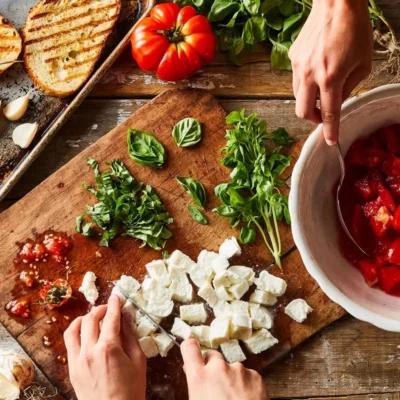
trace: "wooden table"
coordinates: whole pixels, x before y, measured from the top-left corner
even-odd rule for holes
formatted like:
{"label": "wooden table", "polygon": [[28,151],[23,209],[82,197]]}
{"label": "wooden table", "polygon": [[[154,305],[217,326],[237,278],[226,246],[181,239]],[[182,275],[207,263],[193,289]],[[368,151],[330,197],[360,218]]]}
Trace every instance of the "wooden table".
{"label": "wooden table", "polygon": [[[237,110],[243,108],[250,112],[258,112],[261,117],[267,120],[271,129],[284,125],[296,140],[305,139],[313,128],[312,124],[297,119],[295,115],[295,104],[291,84],[291,73],[273,70],[269,62],[267,49],[262,47],[246,55],[243,67],[238,68],[229,64],[223,54],[218,55],[213,63],[189,80],[177,84],[161,82],[152,75],[139,70],[135,65],[128,52],[124,53],[90,95],[37,160],[0,206],[0,212],[10,206],[73,157],[121,122],[149,100],[166,89],[181,87],[199,88],[209,90],[219,99],[226,111]],[[265,372],[265,379],[272,397],[279,398],[316,398],[387,399],[400,400],[400,335],[382,331],[370,325],[346,316],[309,340],[293,353],[276,363]],[[378,2],[395,27],[400,29],[400,6],[398,1],[382,0]],[[390,82],[390,76],[382,74],[373,79],[360,90],[366,90]],[[19,347],[0,325],[0,346]],[[374,68],[379,67],[383,61],[375,58]]]}

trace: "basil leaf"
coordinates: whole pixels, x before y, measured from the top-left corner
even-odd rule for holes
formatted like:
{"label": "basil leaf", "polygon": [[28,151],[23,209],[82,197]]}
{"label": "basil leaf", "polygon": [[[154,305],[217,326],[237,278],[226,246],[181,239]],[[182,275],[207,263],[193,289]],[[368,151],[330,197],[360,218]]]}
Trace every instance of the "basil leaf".
{"label": "basil leaf", "polygon": [[252,46],[266,39],[267,39],[267,24],[264,18],[260,16],[256,16],[251,18],[247,20],[243,29],[243,39],[246,45]]}
{"label": "basil leaf", "polygon": [[79,216],[76,219],[76,226],[75,230],[78,232],[81,232],[81,230],[83,219],[85,214],[83,214]]}
{"label": "basil leaf", "polygon": [[281,4],[283,0],[264,0],[261,4],[261,11],[263,14],[267,14],[268,12]]}
{"label": "basil leaf", "polygon": [[274,68],[281,70],[287,70],[291,71],[292,69],[291,63],[288,54],[290,46],[289,42],[284,43],[280,43],[273,41],[270,36],[270,40],[273,45],[271,56],[271,63]]}
{"label": "basil leaf", "polygon": [[164,251],[162,254],[163,259],[166,260],[170,258],[170,255],[168,251]]}
{"label": "basil leaf", "polygon": [[208,221],[206,217],[203,212],[196,208],[196,207],[189,205],[188,208],[189,211],[194,221],[195,221],[200,224],[204,225],[208,224]]}
{"label": "basil leaf", "polygon": [[295,13],[295,4],[294,0],[282,0],[281,4],[279,5],[279,9],[282,14],[287,17]]}
{"label": "basil leaf", "polygon": [[128,151],[132,160],[136,162],[141,165],[149,166],[155,168],[161,168],[166,160],[166,154],[165,150],[163,146],[154,136],[147,132],[141,131],[134,129],[128,129]]}
{"label": "basil leaf", "polygon": [[96,236],[97,234],[92,228],[92,223],[88,223],[84,225],[81,232],[83,236],[89,237]]}
{"label": "basil leaf", "polygon": [[279,127],[270,134],[270,138],[274,141],[273,142],[279,145],[286,145],[292,143],[294,140],[289,134],[285,128]]}
{"label": "basil leaf", "polygon": [[248,226],[243,226],[241,229],[240,236],[239,240],[240,238],[241,243],[246,244],[250,244],[255,242],[256,238],[256,231],[254,226],[252,225]]}
{"label": "basil leaf", "polygon": [[251,15],[255,15],[257,14],[260,7],[260,0],[242,0],[244,5],[246,9]]}
{"label": "basil leaf", "polygon": [[179,122],[174,126],[172,134],[175,141],[178,146],[183,147],[189,147],[194,145],[200,142],[202,138],[202,132],[201,125],[199,121],[193,118],[185,118]]}
{"label": "basil leaf", "polygon": [[284,21],[282,30],[279,34],[278,36],[278,40],[281,44],[283,42],[292,41],[292,40],[291,36],[293,31],[299,26],[303,27],[302,21],[304,14],[303,12],[300,13],[292,15],[286,19]]}
{"label": "basil leaf", "polygon": [[236,1],[228,0],[215,0],[212,5],[209,13],[208,14],[207,19],[211,22],[216,22],[224,20],[227,17],[233,14],[240,9],[240,5]]}
{"label": "basil leaf", "polygon": [[176,179],[180,185],[185,191],[187,193],[191,196],[196,205],[204,208],[206,203],[206,193],[203,185],[198,181],[192,178],[188,177],[177,177]]}

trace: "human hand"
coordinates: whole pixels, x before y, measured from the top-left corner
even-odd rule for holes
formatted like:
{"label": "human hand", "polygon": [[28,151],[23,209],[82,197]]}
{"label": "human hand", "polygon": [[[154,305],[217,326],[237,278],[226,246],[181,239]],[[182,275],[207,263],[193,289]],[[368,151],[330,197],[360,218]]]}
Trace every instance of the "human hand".
{"label": "human hand", "polygon": [[[129,314],[123,314],[122,321],[119,300],[117,296],[111,295],[107,305],[103,305],[93,308],[86,316],[75,319],[64,333],[64,338],[67,349],[70,379],[79,400],[144,400],[146,388],[146,359],[140,347],[134,334],[133,323],[133,316]],[[100,330],[100,321],[103,321],[102,325]]]}
{"label": "human hand", "polygon": [[228,364],[220,353],[216,351],[209,351],[204,359],[202,356],[198,342],[193,339],[185,340],[181,345],[181,350],[184,362],[184,370],[186,374],[189,392],[189,400],[217,399],[232,400],[236,399],[241,400],[264,400],[269,399],[266,388],[261,377],[256,371],[247,369],[242,364],[238,363]]}
{"label": "human hand", "polygon": [[[334,145],[338,140],[341,105],[358,83],[370,74],[372,59],[373,47],[372,28],[369,16],[367,0],[314,0],[311,12],[301,32],[289,51],[289,57],[292,63],[293,73],[293,88],[296,99],[296,113],[298,117],[317,123],[323,122],[323,131],[326,142],[330,145]],[[317,109],[316,102],[318,94],[321,102],[321,109]]]}

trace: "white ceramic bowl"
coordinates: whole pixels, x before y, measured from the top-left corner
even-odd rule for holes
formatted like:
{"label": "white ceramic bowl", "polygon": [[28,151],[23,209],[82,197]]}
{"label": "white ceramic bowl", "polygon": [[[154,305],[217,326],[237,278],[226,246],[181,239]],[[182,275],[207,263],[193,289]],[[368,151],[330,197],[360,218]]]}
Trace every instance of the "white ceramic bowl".
{"label": "white ceramic bowl", "polygon": [[[388,331],[400,332],[400,297],[389,296],[380,290],[368,287],[359,271],[348,263],[341,254],[338,245],[337,221],[334,197],[331,190],[339,177],[340,171],[335,149],[327,146],[324,141],[321,124],[310,136],[304,146],[292,176],[289,206],[292,219],[292,228],[294,239],[307,269],[330,299],[339,304],[353,316]],[[340,141],[344,154],[355,139],[372,134],[377,128],[400,122],[400,85],[386,85],[349,100],[343,105],[341,117]]]}

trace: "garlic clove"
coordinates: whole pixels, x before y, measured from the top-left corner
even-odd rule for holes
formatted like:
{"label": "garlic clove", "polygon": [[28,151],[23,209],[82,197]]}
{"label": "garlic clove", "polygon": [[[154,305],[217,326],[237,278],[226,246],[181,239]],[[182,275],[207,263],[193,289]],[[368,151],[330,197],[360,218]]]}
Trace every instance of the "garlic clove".
{"label": "garlic clove", "polygon": [[26,123],[20,125],[16,128],[14,129],[12,137],[14,143],[24,149],[28,148],[31,143],[33,140],[38,130],[38,123]]}
{"label": "garlic clove", "polygon": [[10,121],[16,121],[23,117],[23,116],[27,110],[29,101],[29,97],[30,93],[28,93],[28,94],[17,99],[11,102],[3,109],[3,113],[6,118]]}

